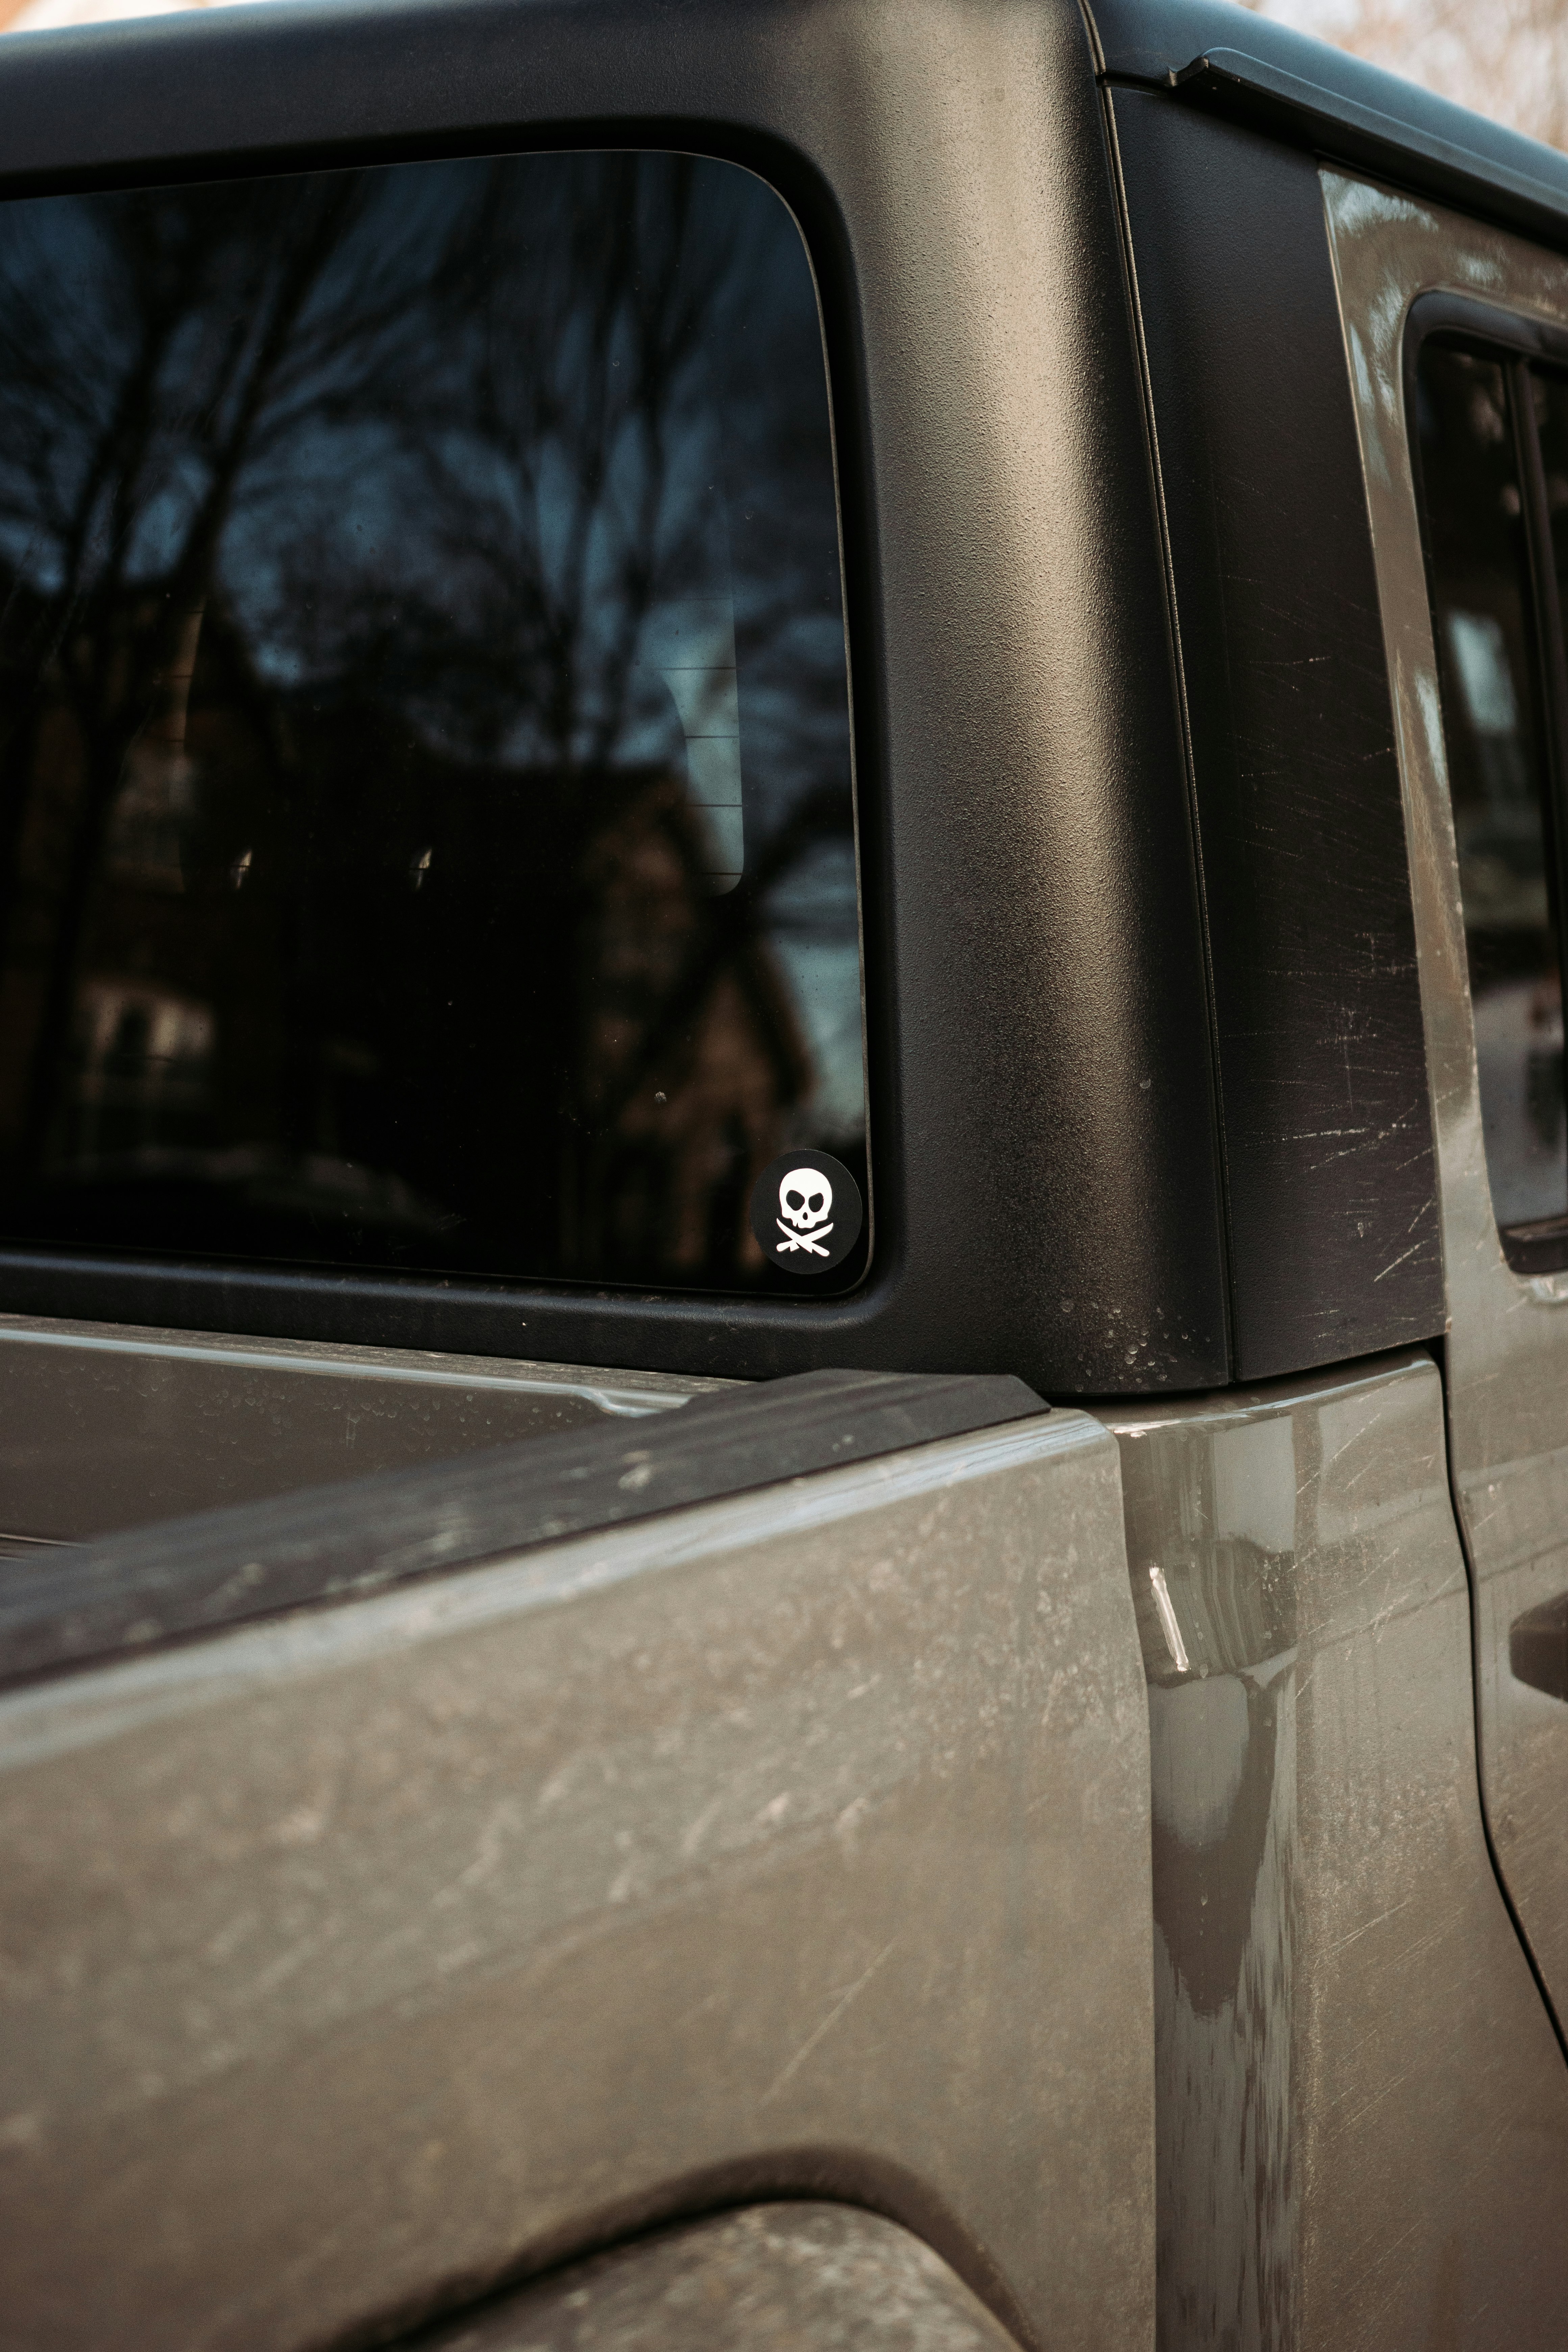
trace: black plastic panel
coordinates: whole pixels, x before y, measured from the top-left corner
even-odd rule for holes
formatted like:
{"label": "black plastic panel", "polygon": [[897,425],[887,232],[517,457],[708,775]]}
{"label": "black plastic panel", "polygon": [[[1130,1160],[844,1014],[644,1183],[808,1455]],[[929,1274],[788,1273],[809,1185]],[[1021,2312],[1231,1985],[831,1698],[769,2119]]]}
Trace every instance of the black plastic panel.
{"label": "black plastic panel", "polygon": [[919,1369],[1008,1369],[1060,1395],[1204,1387],[1228,1376],[1215,1110],[1194,860],[1157,532],[1105,126],[1083,22],[1075,7],[921,0],[887,19],[849,5],[709,0],[671,11],[593,1],[446,0],[326,8],[302,1],[7,42],[0,60],[0,190],[23,190],[405,153],[626,142],[727,155],[769,176],[797,212],[818,272],[836,408],[855,706],[865,906],[873,1229],[868,1281],[846,1301],[702,1301],[622,1293],[5,1256],[0,1303],[26,1311],[759,1377],[838,1361]]}
{"label": "black plastic panel", "polygon": [[1151,94],[1121,90],[1113,99],[1155,413],[1193,749],[1221,1074],[1237,1376],[1254,1380],[1438,1334],[1444,1319],[1426,1071],[1399,782],[1367,515],[1318,176],[1310,158]]}
{"label": "black plastic panel", "polygon": [[418,1577],[445,1574],[540,1546],[1046,1412],[1023,1382],[1007,1376],[907,1376],[837,1371],[811,1374],[700,1400],[637,1424],[565,1431],[448,1462],[396,1471],[165,1522],[11,1570],[0,1584],[0,1685],[130,1654],[300,1607],[360,1597]]}

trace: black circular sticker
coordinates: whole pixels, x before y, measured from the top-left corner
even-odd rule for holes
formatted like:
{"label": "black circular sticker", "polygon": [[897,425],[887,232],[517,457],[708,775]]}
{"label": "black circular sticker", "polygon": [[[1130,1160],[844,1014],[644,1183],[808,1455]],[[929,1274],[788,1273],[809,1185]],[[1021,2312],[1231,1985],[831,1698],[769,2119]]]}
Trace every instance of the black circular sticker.
{"label": "black circular sticker", "polygon": [[805,1147],[780,1156],[761,1174],[752,1194],[751,1229],[769,1263],[784,1272],[807,1276],[829,1273],[842,1262],[859,1237],[863,1218],[860,1192],[851,1171],[835,1157]]}

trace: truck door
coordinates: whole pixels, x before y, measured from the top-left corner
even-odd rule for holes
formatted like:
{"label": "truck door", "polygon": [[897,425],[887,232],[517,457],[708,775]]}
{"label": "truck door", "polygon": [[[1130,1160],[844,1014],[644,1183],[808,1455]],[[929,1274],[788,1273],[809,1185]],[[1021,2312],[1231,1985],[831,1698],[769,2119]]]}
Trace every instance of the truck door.
{"label": "truck door", "polygon": [[[1148,2338],[1153,2287],[1148,1748],[1114,1439],[1084,1412],[1047,1409],[1017,1380],[819,1373],[142,1528],[13,1566],[1,1593],[0,1830],[9,1978],[4,2189],[8,2345],[292,2347],[386,2334],[650,2225],[784,2197],[867,2207],[915,2233],[1024,2340],[1118,2347]],[[715,2275],[763,2278],[788,2233],[759,2228]]]}
{"label": "truck door", "polygon": [[1500,1875],[1561,2029],[1568,2012],[1568,1146],[1564,1138],[1561,960],[1568,743],[1560,568],[1568,562],[1568,276],[1561,258],[1435,205],[1413,206],[1367,184],[1325,173],[1324,184],[1352,366],[1406,800],[1422,992],[1435,1109],[1448,1330],[1446,1361],[1452,1478],[1473,1578],[1480,1765],[1488,1822]]}

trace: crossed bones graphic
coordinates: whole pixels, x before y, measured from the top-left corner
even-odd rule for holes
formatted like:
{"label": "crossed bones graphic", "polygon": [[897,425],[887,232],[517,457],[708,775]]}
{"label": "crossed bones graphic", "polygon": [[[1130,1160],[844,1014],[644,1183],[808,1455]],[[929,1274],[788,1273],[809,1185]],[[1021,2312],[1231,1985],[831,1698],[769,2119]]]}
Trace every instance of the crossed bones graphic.
{"label": "crossed bones graphic", "polygon": [[[826,1247],[818,1246],[818,1238],[808,1237],[795,1233],[786,1226],[782,1219],[774,1218],[779,1229],[786,1238],[774,1247],[779,1255],[788,1251],[804,1250],[826,1258],[831,1254]],[[834,1231],[833,1223],[828,1223],[819,1228],[819,1238],[823,1240]]]}

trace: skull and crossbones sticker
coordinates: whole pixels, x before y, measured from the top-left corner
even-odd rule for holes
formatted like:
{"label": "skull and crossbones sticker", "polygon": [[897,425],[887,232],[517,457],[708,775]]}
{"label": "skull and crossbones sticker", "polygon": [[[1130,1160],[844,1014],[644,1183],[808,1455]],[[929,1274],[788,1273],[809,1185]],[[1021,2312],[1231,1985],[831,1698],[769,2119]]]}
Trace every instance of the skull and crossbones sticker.
{"label": "skull and crossbones sticker", "polygon": [[774,1247],[779,1255],[799,1250],[822,1257],[830,1255],[826,1245],[835,1228],[828,1219],[833,1202],[833,1187],[828,1178],[808,1168],[795,1168],[787,1172],[780,1183],[778,1228],[785,1238]]}
{"label": "skull and crossbones sticker", "polygon": [[784,1272],[805,1276],[825,1273],[840,1264],[858,1237],[863,1218],[859,1190],[849,1169],[832,1156],[805,1148],[778,1158],[758,1179],[753,1189],[751,1212],[752,1229],[765,1258]]}

